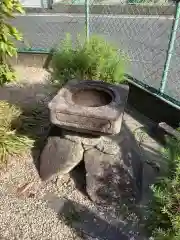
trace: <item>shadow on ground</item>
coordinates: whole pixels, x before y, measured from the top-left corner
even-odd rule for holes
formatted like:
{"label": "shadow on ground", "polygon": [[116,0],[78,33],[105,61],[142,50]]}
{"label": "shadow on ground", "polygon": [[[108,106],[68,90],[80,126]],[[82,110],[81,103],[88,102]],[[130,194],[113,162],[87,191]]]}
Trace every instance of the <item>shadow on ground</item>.
{"label": "shadow on ground", "polygon": [[49,207],[53,209],[57,214],[60,220],[65,222],[65,224],[73,228],[76,232],[79,237],[83,237],[83,239],[87,239],[110,240],[115,240],[119,239],[124,240],[129,240],[128,236],[124,233],[122,229],[117,228],[116,224],[110,223],[105,219],[104,220],[104,216],[99,217],[99,212],[97,212],[97,209],[93,211],[77,203],[67,199],[60,198],[52,194],[48,194],[45,198],[48,203]]}
{"label": "shadow on ground", "polygon": [[84,161],[81,161],[70,173],[70,175],[74,182],[77,189],[84,195],[88,197],[86,190],[86,173]]}

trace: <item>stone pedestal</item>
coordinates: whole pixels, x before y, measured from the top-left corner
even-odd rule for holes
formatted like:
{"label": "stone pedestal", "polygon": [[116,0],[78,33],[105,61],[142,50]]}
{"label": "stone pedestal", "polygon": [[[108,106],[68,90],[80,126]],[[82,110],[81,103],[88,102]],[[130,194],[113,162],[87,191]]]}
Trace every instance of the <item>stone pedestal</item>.
{"label": "stone pedestal", "polygon": [[102,204],[118,204],[125,199],[132,202],[137,200],[140,196],[142,167],[141,160],[138,153],[138,147],[135,141],[123,121],[123,115],[128,93],[128,87],[124,85],[117,86],[98,81],[83,81],[77,84],[71,83],[62,88],[49,105],[50,115],[53,126],[44,148],[40,157],[40,175],[44,181],[55,174],[62,175],[69,172],[83,160],[85,164],[86,176],[86,187],[88,195],[94,202]]}
{"label": "stone pedestal", "polygon": [[115,136],[95,136],[64,130],[60,130],[58,127],[54,126],[51,131],[41,155],[40,160],[40,176],[44,181],[54,175],[62,175],[69,172],[83,160],[85,164],[86,178],[86,189],[89,196],[93,201],[99,204],[112,205],[122,203],[126,201],[133,203],[138,201],[141,196],[141,184],[143,169],[139,146],[137,144],[133,136],[124,123],[122,125],[121,132]]}

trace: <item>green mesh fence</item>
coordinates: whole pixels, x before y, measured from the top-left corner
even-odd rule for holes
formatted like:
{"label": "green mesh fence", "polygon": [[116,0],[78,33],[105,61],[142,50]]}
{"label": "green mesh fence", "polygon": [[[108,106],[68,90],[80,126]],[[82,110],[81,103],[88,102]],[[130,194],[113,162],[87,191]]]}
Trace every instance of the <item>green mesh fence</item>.
{"label": "green mesh fence", "polygon": [[[23,44],[19,45],[20,51],[38,51],[47,52],[64,38],[68,31],[74,40],[78,34],[84,34],[85,24],[88,24],[89,35],[96,34],[103,36],[107,40],[115,44],[121,50],[125,51],[129,57],[130,63],[127,72],[133,82],[149,90],[155,94],[173,103],[177,106],[180,106],[180,79],[179,75],[180,51],[180,24],[175,17],[180,18],[176,12],[175,2],[164,0],[81,0],[61,1],[59,5],[54,5],[55,15],[52,10],[52,14],[46,14],[45,10],[43,14],[35,16],[19,16],[14,20],[14,24],[17,25],[24,34],[26,41],[31,48],[27,49],[27,45]],[[177,29],[173,29],[176,22]],[[174,39],[172,44],[172,34]],[[163,81],[163,90],[162,87],[162,79]],[[58,11],[62,13],[57,14]]]}
{"label": "green mesh fence", "polygon": [[[113,14],[113,11],[105,5],[102,8],[101,15],[95,16],[91,15],[90,20],[90,34],[99,34],[109,41],[115,43],[118,47],[126,52],[130,59],[130,65],[127,73],[132,77],[133,81],[139,84],[162,97],[180,106],[180,78],[178,66],[180,62],[180,41],[178,41],[180,34],[179,22],[175,38],[175,44],[174,49],[168,52],[169,46],[171,39],[174,22],[175,12],[171,15],[168,14],[169,9],[174,6],[173,2],[169,2],[165,0],[151,2],[151,4],[144,4],[149,1],[142,0],[142,1],[129,0],[129,2],[137,4],[129,4],[125,15],[119,15]],[[172,54],[172,56],[167,71],[167,78],[163,80],[166,82],[164,90],[160,92],[161,85],[167,59],[167,54]],[[119,6],[112,0],[112,4],[116,4],[116,12],[121,10],[126,1],[118,2]],[[145,10],[146,14],[142,14],[142,9],[143,5]],[[95,6],[98,2],[94,1],[90,3]]]}

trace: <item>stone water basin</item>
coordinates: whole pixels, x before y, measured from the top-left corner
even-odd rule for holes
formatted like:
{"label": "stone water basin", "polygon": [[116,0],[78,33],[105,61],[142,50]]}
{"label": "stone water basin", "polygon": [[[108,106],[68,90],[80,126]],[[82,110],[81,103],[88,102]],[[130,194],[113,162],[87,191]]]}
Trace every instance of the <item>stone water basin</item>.
{"label": "stone water basin", "polygon": [[125,105],[127,100],[128,92],[128,85],[114,85],[106,83],[102,81],[82,81],[78,83],[69,83],[65,86],[59,90],[59,91],[52,101],[49,103],[50,117],[52,124],[56,125],[56,126],[70,130],[98,135],[112,135],[117,134],[120,132]]}

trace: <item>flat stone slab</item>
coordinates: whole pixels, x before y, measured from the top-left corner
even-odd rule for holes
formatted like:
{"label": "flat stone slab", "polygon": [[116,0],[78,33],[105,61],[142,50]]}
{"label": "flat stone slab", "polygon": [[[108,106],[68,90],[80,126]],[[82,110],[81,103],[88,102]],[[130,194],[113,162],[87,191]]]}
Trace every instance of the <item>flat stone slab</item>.
{"label": "flat stone slab", "polygon": [[53,100],[49,103],[50,115],[51,122],[55,125],[64,128],[75,131],[101,135],[103,134],[108,135],[116,134],[120,132],[123,115],[126,102],[128,94],[128,85],[113,85],[100,81],[82,81],[78,83],[70,83],[60,90]]}
{"label": "flat stone slab", "polygon": [[160,122],[162,123],[158,123],[160,124],[158,125],[160,129],[164,130],[164,132],[165,132],[171,136],[175,137],[176,139],[180,139],[180,131],[177,130],[173,128],[164,122]]}
{"label": "flat stone slab", "polygon": [[48,179],[49,178],[54,174],[63,175],[70,172],[83,158],[83,148],[81,144],[76,142],[73,142],[69,140],[64,138],[58,134],[55,136],[50,135],[48,138],[40,157],[40,177],[44,180]]}

